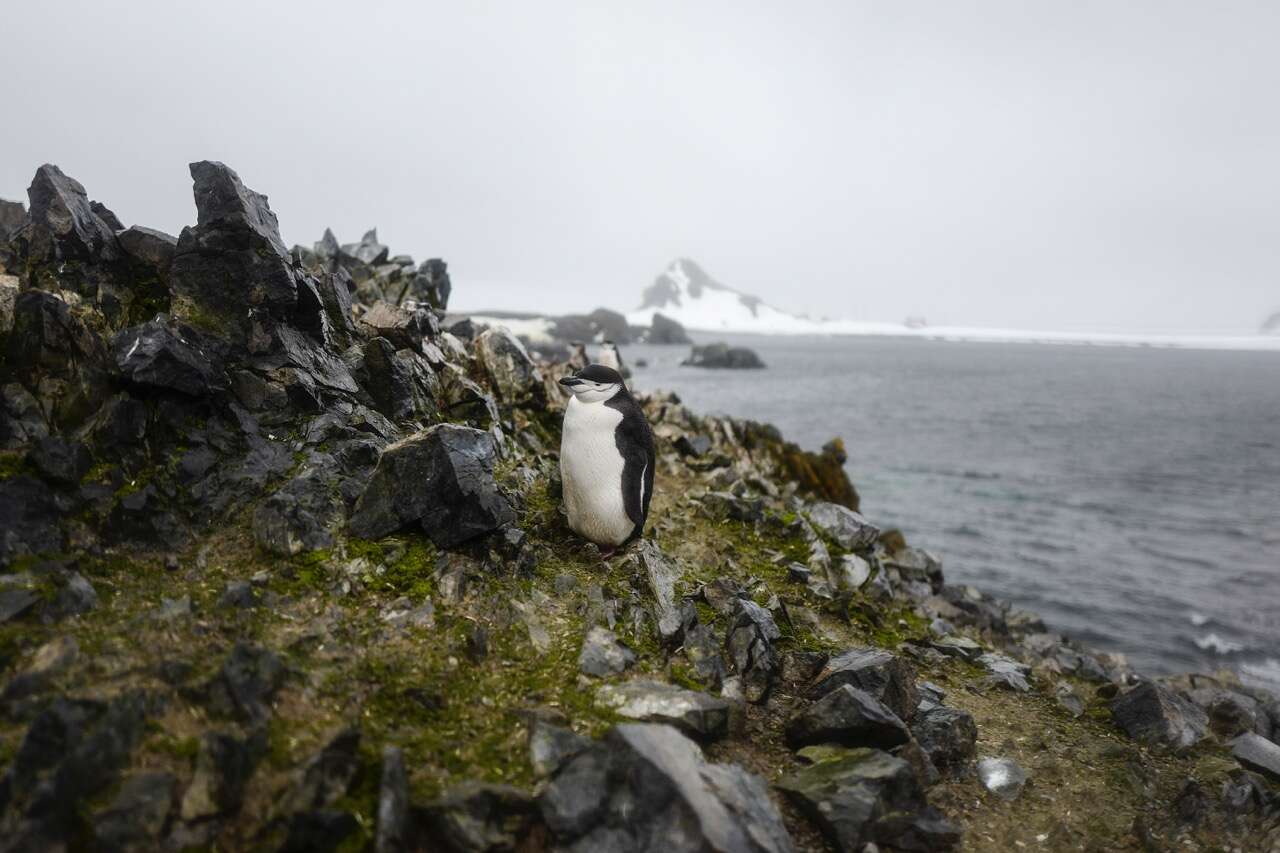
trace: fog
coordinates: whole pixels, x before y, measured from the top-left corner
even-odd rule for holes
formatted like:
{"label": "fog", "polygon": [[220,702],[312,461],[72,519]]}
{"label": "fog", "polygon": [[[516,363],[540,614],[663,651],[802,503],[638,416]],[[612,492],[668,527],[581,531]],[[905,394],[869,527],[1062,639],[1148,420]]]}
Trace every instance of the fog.
{"label": "fog", "polygon": [[348,242],[373,225],[393,251],[449,260],[457,307],[553,310],[636,307],[642,288],[675,256],[694,257],[718,279],[788,310],[861,320],[898,320],[912,313],[937,323],[1064,329],[1251,331],[1280,304],[1280,4],[1175,2],[699,3],[44,3],[7,3],[1,40],[0,197],[21,199],[37,165],[55,162],[126,221],[176,232],[195,219],[187,162],[221,159],[270,199],[288,243],[316,241],[327,225]]}

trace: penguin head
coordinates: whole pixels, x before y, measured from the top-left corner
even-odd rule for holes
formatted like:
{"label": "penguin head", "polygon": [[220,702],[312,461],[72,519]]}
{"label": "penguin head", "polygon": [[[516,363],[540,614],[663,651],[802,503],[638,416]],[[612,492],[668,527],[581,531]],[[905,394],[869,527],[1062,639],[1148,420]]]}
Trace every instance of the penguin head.
{"label": "penguin head", "polygon": [[624,387],[623,379],[615,369],[599,364],[591,364],[572,375],[559,380],[560,384],[582,403],[594,403],[608,400]]}

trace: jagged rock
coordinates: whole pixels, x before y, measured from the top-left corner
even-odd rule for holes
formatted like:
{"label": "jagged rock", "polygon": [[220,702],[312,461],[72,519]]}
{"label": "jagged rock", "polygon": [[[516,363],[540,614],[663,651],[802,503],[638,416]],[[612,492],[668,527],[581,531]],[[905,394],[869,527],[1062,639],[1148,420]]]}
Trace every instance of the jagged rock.
{"label": "jagged rock", "polygon": [[661,551],[656,543],[648,539],[641,539],[634,547],[627,559],[634,567],[652,596],[652,606],[659,636],[665,644],[675,644],[679,639],[682,627],[682,618],[676,603],[675,584],[681,573],[679,565]]}
{"label": "jagged rock", "polygon": [[593,742],[567,728],[539,719],[531,721],[529,732],[529,741],[530,763],[536,775],[543,778],[551,776],[565,763],[574,756],[591,746]]}
{"label": "jagged rock", "polygon": [[906,582],[928,584],[930,593],[937,594],[942,588],[944,579],[941,561],[929,552],[922,549],[905,546],[881,558],[881,564],[888,569],[895,569]]}
{"label": "jagged rock", "polygon": [[694,434],[696,435],[681,435],[674,441],[674,446],[681,455],[694,458],[704,456],[712,450],[713,444],[708,436]]}
{"label": "jagged rock", "polygon": [[478,360],[485,371],[500,402],[506,405],[537,405],[543,402],[543,377],[519,340],[504,327],[495,327],[486,330],[475,338],[474,351]]}
{"label": "jagged rock", "polygon": [[25,206],[20,202],[0,199],[0,243],[6,242],[13,235],[27,222],[27,216]]}
{"label": "jagged rock", "polygon": [[779,661],[773,643],[780,638],[781,634],[771,614],[763,608],[749,600],[735,599],[732,619],[726,638],[726,649],[736,671],[742,679],[742,689],[747,700],[756,704],[765,700],[779,669]]}
{"label": "jagged rock", "polygon": [[[13,327],[15,306],[19,291],[19,279],[15,276],[0,274],[0,344]],[[0,235],[0,245],[4,240]]]}
{"label": "jagged rock", "polygon": [[[400,853],[408,848],[409,836],[409,792],[402,751],[398,747],[386,746],[382,754],[382,767],[379,791],[376,832],[374,849],[376,853]],[[326,237],[332,237],[331,232],[326,230]]]}
{"label": "jagged rock", "polygon": [[173,812],[177,780],[172,774],[165,772],[140,772],[128,777],[108,807],[96,813],[92,820],[93,835],[97,849],[108,850],[114,853],[143,853],[158,849],[166,827]]}
{"label": "jagged rock", "polygon": [[213,713],[255,723],[265,720],[269,714],[269,704],[282,684],[285,676],[285,666],[274,653],[266,649],[241,642],[234,646],[217,674],[200,689],[198,696]]}
{"label": "jagged rock", "polygon": [[351,266],[377,266],[385,263],[389,255],[389,247],[378,242],[377,231],[375,227],[366,232],[359,243],[343,244],[339,249],[338,258],[340,263]]}
{"label": "jagged rock", "polygon": [[922,701],[911,726],[911,732],[931,762],[940,769],[961,767],[974,756],[977,734],[977,728],[973,717],[968,712],[943,705],[940,699],[936,702]]}
{"label": "jagged rock", "polygon": [[760,498],[741,497],[731,493],[711,491],[704,494],[700,500],[702,512],[707,517],[716,521],[728,519],[748,523],[754,523],[764,519],[764,501]]}
{"label": "jagged rock", "polygon": [[225,386],[220,370],[198,344],[186,337],[178,326],[158,318],[117,333],[112,345],[115,364],[122,377],[134,385],[175,391],[195,397],[207,396],[214,390]]}
{"label": "jagged rock", "polygon": [[541,823],[537,805],[529,794],[511,786],[473,782],[465,782],[448,790],[439,798],[418,809],[419,820],[427,835],[427,849],[441,849],[455,853],[481,853],[500,850],[517,850],[534,839]]}
{"label": "jagged rock", "polygon": [[5,840],[9,851],[61,848],[76,825],[78,812],[92,797],[108,788],[127,764],[144,731],[148,698],[140,692],[124,693],[107,702],[57,698],[33,719],[1,784],[14,799],[7,804],[11,815],[25,815],[25,819]]}
{"label": "jagged rock", "polygon": [[730,704],[725,699],[659,682],[647,680],[634,680],[615,685],[605,684],[598,690],[596,698],[598,704],[611,709],[622,717],[645,722],[664,723],[675,726],[690,736],[703,740],[710,740],[722,737],[727,733]]}
{"label": "jagged rock", "polygon": [[89,205],[94,214],[111,228],[113,232],[118,232],[124,229],[124,225],[115,213],[104,204],[95,200],[91,200]]}
{"label": "jagged rock", "polygon": [[1231,741],[1231,752],[1233,757],[1245,767],[1269,777],[1273,781],[1280,781],[1280,746],[1268,739],[1251,732],[1247,732]]}
{"label": "jagged rock", "polygon": [[646,343],[658,345],[688,345],[692,343],[684,327],[678,322],[660,313],[655,313],[652,318],[651,325],[646,335]]}
{"label": "jagged rock", "polygon": [[284,803],[285,812],[318,810],[330,807],[341,797],[346,794],[358,769],[361,734],[359,728],[349,728],[341,731],[321,749],[307,761]]}
{"label": "jagged rock", "polygon": [[977,662],[991,674],[986,678],[989,683],[1019,692],[1027,692],[1031,689],[1028,680],[1031,668],[998,653],[988,652],[978,656]]}
{"label": "jagged rock", "polygon": [[667,725],[624,724],[612,729],[600,743],[574,757],[555,775],[540,798],[541,814],[559,849],[615,851],[629,853],[658,849],[678,853],[788,853],[794,848],[762,780],[734,765],[708,764],[695,744]]}
{"label": "jagged rock", "polygon": [[227,584],[217,603],[217,607],[231,609],[252,609],[262,604],[252,585],[246,581],[234,581]]}
{"label": "jagged rock", "polygon": [[1132,738],[1153,745],[1160,745],[1179,750],[1190,749],[1206,735],[1208,720],[1203,711],[1164,685],[1147,681],[1121,695],[1110,704],[1114,722]]}
{"label": "jagged rock", "polygon": [[439,335],[438,321],[433,313],[427,310],[411,310],[398,307],[386,302],[378,302],[361,316],[359,323],[373,335],[383,337],[392,342],[396,349],[411,349],[420,353],[424,351],[424,342],[432,340]]}
{"label": "jagged rock", "polygon": [[167,274],[177,248],[177,238],[160,231],[136,225],[122,231],[117,235],[120,244],[126,253],[136,261],[153,268],[161,274]]}
{"label": "jagged rock", "polygon": [[905,660],[885,650],[873,647],[855,647],[830,659],[815,683],[814,691],[818,697],[847,684],[869,693],[887,706],[904,721],[910,722],[919,703],[914,671]]}
{"label": "jagged rock", "polygon": [[816,528],[846,550],[863,550],[873,546],[880,534],[879,528],[871,524],[857,512],[839,504],[827,502],[817,502],[808,509],[807,516],[809,521]]}
{"label": "jagged rock", "polygon": [[1229,740],[1245,732],[1254,732],[1264,737],[1271,735],[1272,721],[1260,702],[1252,697],[1230,690],[1214,691],[1209,701],[1202,706],[1208,715],[1210,729],[1221,739]]}
{"label": "jagged rock", "polygon": [[848,746],[865,746],[888,749],[907,742],[911,736],[902,720],[878,700],[870,695],[846,684],[830,692],[795,715],[788,721],[785,731],[788,744],[794,748],[821,743],[836,743]]}
{"label": "jagged rock", "polygon": [[682,646],[686,657],[701,681],[715,687],[721,683],[728,673],[721,650],[723,644],[711,626],[699,623],[685,627]]}
{"label": "jagged rock", "polygon": [[424,419],[435,413],[433,387],[437,385],[434,374],[419,355],[408,349],[396,351],[388,339],[377,337],[366,343],[363,350],[364,360],[365,386],[379,411],[393,420],[400,421],[413,418]]}
{"label": "jagged rock", "polygon": [[55,492],[46,485],[32,477],[20,474],[0,481],[0,517],[5,520],[4,528],[0,528],[0,566],[4,566],[18,556],[65,551],[66,535],[58,523],[61,517],[71,509],[71,502],[66,496]]}
{"label": "jagged rock", "polygon": [[[27,226],[23,230],[27,256],[47,265],[70,262],[108,262],[117,258],[119,251],[114,228],[93,210],[83,185],[63,173],[57,166],[45,164],[38,169],[28,190],[30,209]],[[58,275],[65,276],[68,271],[64,269]]]}
{"label": "jagged rock", "polygon": [[269,552],[283,556],[328,548],[334,543],[330,528],[336,525],[342,509],[341,502],[333,493],[333,484],[339,480],[339,471],[332,457],[318,453],[310,457],[299,472],[259,505],[254,511],[252,523],[255,541]]}
{"label": "jagged rock", "polygon": [[417,521],[438,547],[450,547],[515,521],[514,513],[506,498],[498,491],[492,472],[497,453],[491,434],[452,424],[437,424],[385,449],[365,490],[357,502],[349,525],[353,535],[377,539]]}
{"label": "jagged rock", "polygon": [[52,681],[71,667],[79,656],[79,644],[73,636],[61,636],[47,642],[36,650],[28,666],[11,681],[0,694],[0,704],[11,703],[42,691],[50,685]]}
{"label": "jagged rock", "polygon": [[1027,780],[1027,774],[1014,760],[1005,758],[983,758],[978,762],[977,769],[979,780],[990,791],[1006,801],[1012,801],[1019,796]]}
{"label": "jagged rock", "polygon": [[80,441],[66,439],[59,437],[48,437],[39,441],[30,453],[29,458],[42,475],[53,482],[63,485],[73,485],[79,483],[92,465],[92,458],[87,447]]}
{"label": "jagged rock", "polygon": [[949,635],[932,643],[931,647],[948,656],[972,662],[977,660],[983,655],[985,651],[983,646],[970,638],[958,635]]}
{"label": "jagged rock", "polygon": [[245,187],[235,172],[219,162],[201,161],[190,165],[198,216],[197,226],[182,229],[169,272],[173,314],[181,320],[219,334],[234,346],[264,350],[265,324],[270,318],[280,319],[292,313],[296,305],[298,289],[291,258],[280,237],[276,216],[270,209],[267,197]]}
{"label": "jagged rock", "polygon": [[7,363],[21,376],[31,376],[38,368],[65,377],[79,370],[81,366],[105,361],[105,349],[100,338],[72,313],[64,301],[51,293],[33,289],[20,292],[15,301],[13,327],[8,337]]}
{"label": "jagged rock", "polygon": [[766,367],[755,352],[745,347],[732,347],[722,342],[700,346],[693,346],[689,357],[682,361],[681,365],[701,368],[732,369],[760,369]]}
{"label": "jagged rock", "polygon": [[415,300],[442,311],[447,310],[451,289],[451,281],[447,271],[447,265],[442,259],[428,259],[422,263],[412,280],[410,292]]}
{"label": "jagged rock", "polygon": [[242,739],[228,733],[211,731],[201,737],[194,775],[182,798],[180,813],[183,820],[190,821],[231,813],[239,809],[245,786],[266,746],[265,732],[259,730],[248,738]]}
{"label": "jagged rock", "polygon": [[584,673],[598,677],[619,674],[635,662],[636,656],[631,650],[621,643],[612,632],[597,626],[587,632],[578,661],[580,670]]}
{"label": "jagged rock", "polygon": [[722,615],[731,615],[736,608],[737,601],[748,597],[746,593],[737,582],[729,578],[717,578],[701,586],[700,592],[703,599],[713,610]]}
{"label": "jagged rock", "polygon": [[927,806],[911,766],[904,760],[875,749],[820,749],[811,747],[801,752],[817,759],[815,763],[782,779],[777,785],[820,829],[836,850],[851,853],[862,851],[867,844],[884,845],[897,849],[936,850],[950,849],[959,839],[959,830]]}

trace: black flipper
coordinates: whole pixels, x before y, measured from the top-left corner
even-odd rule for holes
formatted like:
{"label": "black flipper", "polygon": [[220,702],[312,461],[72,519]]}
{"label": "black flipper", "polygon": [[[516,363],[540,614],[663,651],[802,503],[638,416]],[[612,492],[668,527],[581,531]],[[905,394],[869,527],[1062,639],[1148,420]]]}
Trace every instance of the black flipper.
{"label": "black flipper", "polygon": [[653,436],[644,414],[639,405],[624,388],[604,404],[621,412],[622,418],[615,431],[616,446],[624,460],[622,483],[624,507],[629,519],[636,523],[629,540],[642,535],[652,497],[656,460]]}

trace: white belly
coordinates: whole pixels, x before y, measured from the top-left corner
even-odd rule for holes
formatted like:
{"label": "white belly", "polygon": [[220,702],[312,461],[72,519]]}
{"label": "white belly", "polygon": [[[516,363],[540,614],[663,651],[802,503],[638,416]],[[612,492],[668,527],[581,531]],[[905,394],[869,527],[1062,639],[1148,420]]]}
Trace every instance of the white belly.
{"label": "white belly", "polygon": [[564,420],[560,461],[564,500],[570,528],[588,540],[607,546],[620,545],[632,532],[635,526],[625,511],[622,489],[623,459],[616,446],[615,430],[623,417],[620,412],[601,403],[582,403],[575,397],[570,399]]}

